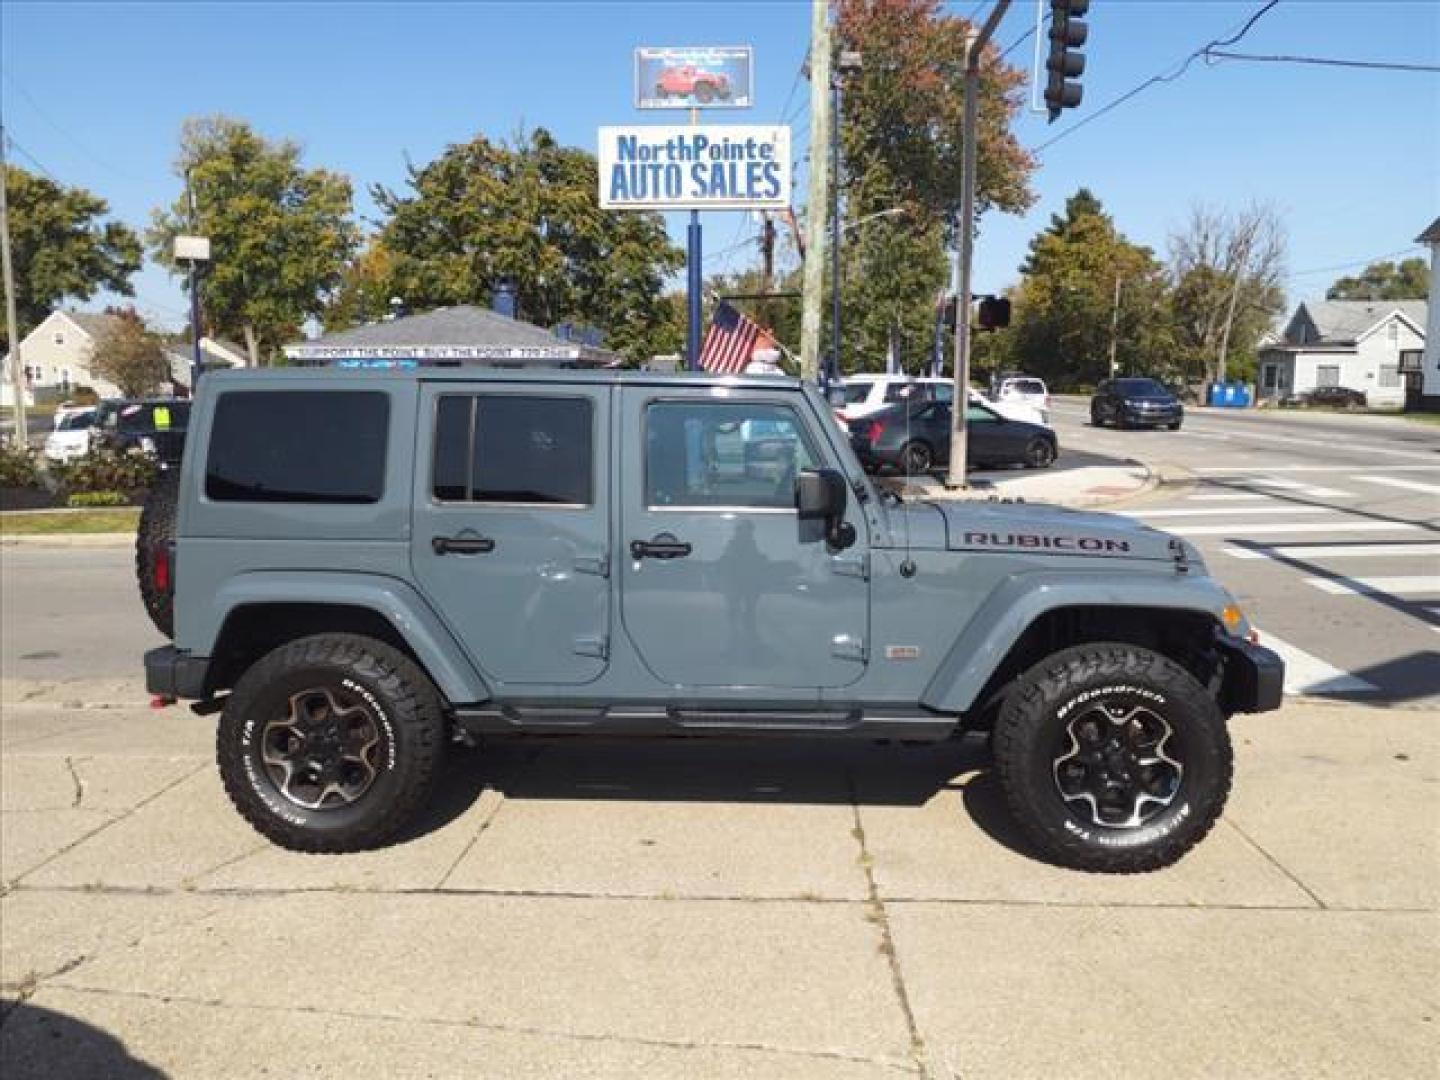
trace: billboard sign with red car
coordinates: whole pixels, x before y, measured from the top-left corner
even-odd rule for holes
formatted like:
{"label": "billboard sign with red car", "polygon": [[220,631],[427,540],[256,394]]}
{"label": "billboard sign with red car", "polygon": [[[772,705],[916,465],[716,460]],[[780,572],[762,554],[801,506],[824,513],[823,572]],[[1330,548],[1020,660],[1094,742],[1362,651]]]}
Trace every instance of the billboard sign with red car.
{"label": "billboard sign with red car", "polygon": [[752,77],[753,49],[749,46],[730,47],[640,47],[635,50],[635,104],[637,109],[718,108],[747,108],[752,105],[753,91]]}

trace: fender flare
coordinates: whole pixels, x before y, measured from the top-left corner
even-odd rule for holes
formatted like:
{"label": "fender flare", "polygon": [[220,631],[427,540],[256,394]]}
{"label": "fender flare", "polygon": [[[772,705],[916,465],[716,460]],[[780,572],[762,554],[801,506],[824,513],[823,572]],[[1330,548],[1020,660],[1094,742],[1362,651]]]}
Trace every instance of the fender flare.
{"label": "fender flare", "polygon": [[271,604],[318,604],[364,608],[386,619],[414,653],[448,702],[466,705],[489,700],[491,691],[443,621],[413,587],[398,578],[375,574],[263,571],[238,575],[226,581],[214,597],[209,642],[211,649],[232,613],[242,607]]}
{"label": "fender flare", "polygon": [[1025,631],[1040,617],[1057,609],[1073,607],[1112,607],[1118,609],[1156,609],[1205,615],[1220,625],[1220,613],[1230,599],[1211,577],[1185,577],[1168,573],[1123,573],[1107,570],[1079,573],[1071,570],[1061,573],[1041,571],[1016,573],[1003,581],[983,603],[947,653],[921,696],[923,706],[946,713],[962,713],[970,709],[990,678]]}

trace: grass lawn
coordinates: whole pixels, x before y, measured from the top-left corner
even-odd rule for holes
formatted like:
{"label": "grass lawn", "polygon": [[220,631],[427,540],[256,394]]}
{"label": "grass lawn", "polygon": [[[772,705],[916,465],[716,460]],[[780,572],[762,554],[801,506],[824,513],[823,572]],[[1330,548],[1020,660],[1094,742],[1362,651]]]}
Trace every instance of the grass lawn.
{"label": "grass lawn", "polygon": [[43,511],[31,513],[0,513],[0,536],[117,533],[134,533],[137,529],[140,512],[139,508],[118,508],[75,511]]}
{"label": "grass lawn", "polygon": [[1413,412],[1401,414],[1402,418],[1408,421],[1436,426],[1440,426],[1440,412]]}

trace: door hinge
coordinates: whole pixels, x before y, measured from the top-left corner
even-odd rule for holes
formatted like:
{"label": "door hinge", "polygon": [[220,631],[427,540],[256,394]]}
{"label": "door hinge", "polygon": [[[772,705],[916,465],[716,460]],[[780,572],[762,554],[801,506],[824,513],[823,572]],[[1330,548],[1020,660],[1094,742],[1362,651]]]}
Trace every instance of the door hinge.
{"label": "door hinge", "polygon": [[868,658],[868,652],[864,639],[857,636],[846,634],[840,634],[832,638],[831,653],[836,658],[865,662]]}
{"label": "door hinge", "polygon": [[832,557],[832,565],[836,575],[856,577],[868,581],[870,577],[870,557],[867,553],[852,557]]}
{"label": "door hinge", "polygon": [[595,575],[608,578],[609,574],[609,562],[608,553],[603,553],[596,555],[576,555],[573,560],[573,567],[577,572]]}
{"label": "door hinge", "polygon": [[573,640],[573,652],[578,655],[598,658],[603,660],[608,658],[608,637],[603,635],[578,635]]}

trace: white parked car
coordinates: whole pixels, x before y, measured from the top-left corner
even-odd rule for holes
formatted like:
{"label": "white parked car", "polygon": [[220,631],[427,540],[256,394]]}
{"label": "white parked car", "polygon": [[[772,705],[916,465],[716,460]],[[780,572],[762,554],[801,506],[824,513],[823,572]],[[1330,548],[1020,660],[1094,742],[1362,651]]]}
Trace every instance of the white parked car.
{"label": "white parked car", "polygon": [[1044,423],[1048,424],[1051,405],[1048,390],[1044,381],[1038,378],[1026,376],[1004,377],[997,386],[992,399],[996,405],[1007,403],[1022,403],[1032,406],[1041,413]]}
{"label": "white parked car", "polygon": [[46,438],[43,449],[44,456],[52,461],[65,462],[85,455],[91,447],[95,431],[96,411],[93,407],[78,411],[71,411],[57,420],[56,427]]}
{"label": "white parked car", "polygon": [[[908,399],[919,393],[927,399],[950,403],[953,399],[953,379],[876,374],[862,374],[848,377],[843,381],[845,404],[837,409],[837,416],[845,425]],[[989,402],[972,387],[969,392],[970,402],[985,404],[1006,419],[1049,426],[1048,407],[1045,412],[1026,401],[1018,399]]]}

